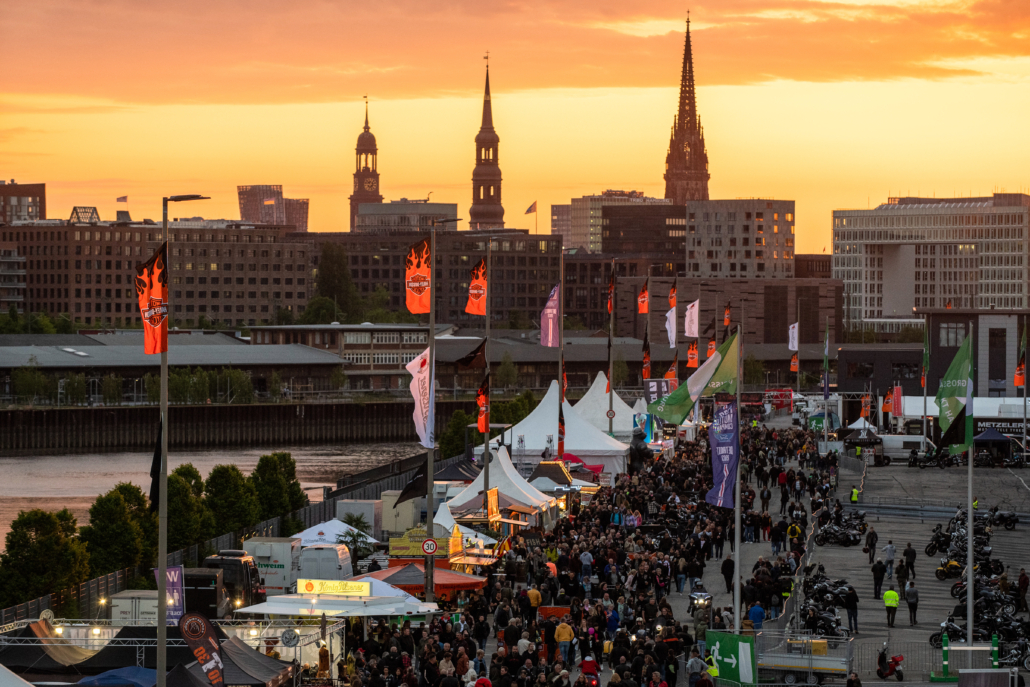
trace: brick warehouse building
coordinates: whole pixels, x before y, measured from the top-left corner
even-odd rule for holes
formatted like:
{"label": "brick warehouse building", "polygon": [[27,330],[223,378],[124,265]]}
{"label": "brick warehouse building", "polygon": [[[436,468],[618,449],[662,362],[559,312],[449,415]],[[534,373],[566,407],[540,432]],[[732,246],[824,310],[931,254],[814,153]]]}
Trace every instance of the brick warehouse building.
{"label": "brick warehouse building", "polygon": [[[247,326],[271,320],[277,306],[302,313],[312,293],[313,244],[296,239],[285,245],[281,237],[294,227],[253,225],[221,220],[183,220],[169,223],[170,296],[173,319],[183,326],[196,326],[201,317],[230,326]],[[141,323],[134,283],[135,264],[146,260],[159,245],[162,227],[151,222],[135,223],[106,222],[81,224],[58,220],[0,227],[0,242],[13,243],[26,259],[26,312],[68,313],[72,319],[88,325],[118,326]]]}

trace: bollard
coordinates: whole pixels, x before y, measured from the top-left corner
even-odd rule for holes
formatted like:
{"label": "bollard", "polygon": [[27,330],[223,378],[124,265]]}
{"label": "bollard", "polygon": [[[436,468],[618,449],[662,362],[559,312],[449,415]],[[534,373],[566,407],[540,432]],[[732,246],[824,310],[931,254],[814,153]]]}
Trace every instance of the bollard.
{"label": "bollard", "polygon": [[949,678],[949,638],[946,632],[942,637],[942,648],[943,652],[942,663],[942,674],[944,678]]}
{"label": "bollard", "polygon": [[991,651],[992,661],[992,669],[999,669],[999,640],[997,634],[992,634],[992,647]]}

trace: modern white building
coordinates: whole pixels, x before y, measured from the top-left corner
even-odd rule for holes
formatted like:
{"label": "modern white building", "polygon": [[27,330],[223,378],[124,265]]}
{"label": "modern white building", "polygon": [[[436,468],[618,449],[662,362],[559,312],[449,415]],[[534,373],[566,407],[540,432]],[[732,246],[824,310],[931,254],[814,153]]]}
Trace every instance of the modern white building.
{"label": "modern white building", "polygon": [[844,281],[844,319],[853,326],[885,327],[895,319],[912,319],[914,308],[951,308],[1010,309],[1026,307],[1028,278],[1027,243],[1030,194],[997,193],[988,197],[943,199],[906,197],[892,199],[870,210],[837,210],[833,212],[833,278]]}

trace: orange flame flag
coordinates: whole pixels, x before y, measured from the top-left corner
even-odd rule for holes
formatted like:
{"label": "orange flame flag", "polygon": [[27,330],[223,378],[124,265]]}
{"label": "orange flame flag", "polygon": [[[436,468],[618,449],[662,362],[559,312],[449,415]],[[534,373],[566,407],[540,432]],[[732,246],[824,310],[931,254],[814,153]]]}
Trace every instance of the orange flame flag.
{"label": "orange flame flag", "polygon": [[163,243],[148,261],[137,265],[136,270],[135,285],[142,317],[145,337],[145,354],[156,354],[168,351],[168,325],[167,321],[168,307],[167,243]]}
{"label": "orange flame flag", "polygon": [[678,367],[678,350],[674,356],[674,359],[664,376],[665,379],[677,379]]}
{"label": "orange flame flag", "polygon": [[860,417],[865,418],[870,415],[870,399],[868,395],[864,395],[861,400],[861,410]]}
{"label": "orange flame flag", "polygon": [[889,393],[885,395],[884,400],[881,406],[881,412],[886,413],[893,413],[892,407],[893,407],[892,403],[893,393]]}
{"label": "orange flame flag", "polygon": [[430,312],[432,294],[431,289],[431,279],[432,259],[430,245],[430,239],[426,238],[411,246],[405,260],[406,267],[405,278],[406,306],[412,314],[421,314]]}
{"label": "orange flame flag", "polygon": [[642,350],[643,355],[642,366],[642,379],[651,379],[651,357],[649,340],[646,331],[645,333]]}
{"label": "orange flame flag", "polygon": [[716,353],[717,347],[716,341],[713,339],[709,341],[707,351],[707,357],[712,357]]}
{"label": "orange flame flag", "polygon": [[649,292],[648,285],[649,279],[646,278],[641,290],[638,295],[638,314],[649,314]]}
{"label": "orange flame flag", "polygon": [[474,315],[486,316],[487,288],[487,267],[484,259],[482,259],[470,270],[470,280],[468,301],[465,310],[466,313]]}
{"label": "orange flame flag", "polygon": [[731,308],[728,302],[724,310],[724,327],[729,327],[731,322]]}
{"label": "orange flame flag", "polygon": [[479,409],[478,413],[477,428],[482,433],[488,433],[490,421],[490,400],[489,375],[486,375],[477,393],[476,402]]}
{"label": "orange flame flag", "polygon": [[696,340],[689,345],[688,352],[687,368],[698,368],[698,344]]}
{"label": "orange flame flag", "polygon": [[612,261],[608,290],[607,310],[610,315],[613,309],[613,303],[615,287],[615,269],[614,258]]}
{"label": "orange flame flag", "polygon": [[674,279],[674,282],[669,292],[668,301],[670,309],[675,309],[677,306],[677,279]]}
{"label": "orange flame flag", "polygon": [[797,353],[794,353],[791,358],[790,365],[790,371],[796,373],[799,369],[799,364],[798,357]]}
{"label": "orange flame flag", "polygon": [[565,367],[564,358],[562,361],[562,382],[563,386],[562,389],[563,397],[567,394],[568,384],[568,380],[566,371]]}

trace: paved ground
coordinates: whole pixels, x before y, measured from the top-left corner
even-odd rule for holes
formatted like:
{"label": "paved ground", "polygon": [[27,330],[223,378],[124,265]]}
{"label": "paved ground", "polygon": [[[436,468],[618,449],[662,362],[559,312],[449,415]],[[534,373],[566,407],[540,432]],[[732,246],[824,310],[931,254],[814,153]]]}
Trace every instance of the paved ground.
{"label": "paved ground", "polygon": [[[867,495],[875,501],[882,498],[899,503],[904,503],[906,499],[938,502],[949,507],[966,504],[967,467],[930,468],[920,469],[907,467],[907,460],[884,467],[870,467],[866,477]],[[1030,468],[1019,469],[999,468],[974,468],[974,495],[989,507],[997,505],[1003,510],[1013,510],[1030,514]]]}

